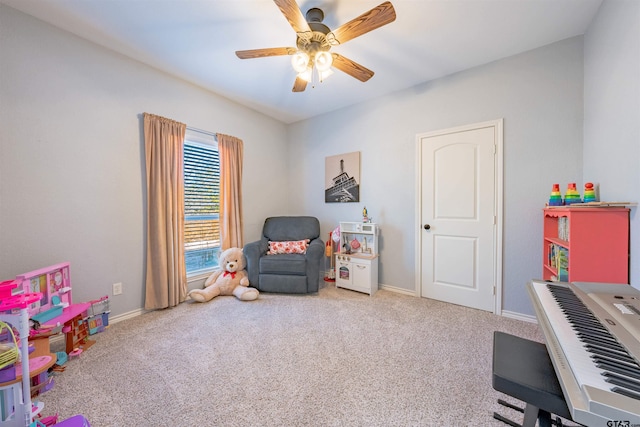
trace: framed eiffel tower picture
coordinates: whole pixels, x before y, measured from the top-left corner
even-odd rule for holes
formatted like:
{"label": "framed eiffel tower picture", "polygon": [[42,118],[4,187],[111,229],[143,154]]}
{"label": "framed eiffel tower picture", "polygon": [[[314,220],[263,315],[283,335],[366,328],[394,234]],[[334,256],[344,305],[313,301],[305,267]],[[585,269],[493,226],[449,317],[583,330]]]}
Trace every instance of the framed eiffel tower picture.
{"label": "framed eiffel tower picture", "polygon": [[359,202],[360,168],[360,152],[353,152],[339,155],[329,156],[325,158],[325,203],[338,203]]}

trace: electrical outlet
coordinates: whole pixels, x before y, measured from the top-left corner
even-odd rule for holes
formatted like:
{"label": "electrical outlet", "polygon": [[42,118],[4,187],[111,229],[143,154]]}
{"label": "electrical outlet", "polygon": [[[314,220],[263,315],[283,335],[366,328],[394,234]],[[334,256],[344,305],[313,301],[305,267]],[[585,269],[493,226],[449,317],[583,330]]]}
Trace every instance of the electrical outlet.
{"label": "electrical outlet", "polygon": [[111,286],[113,287],[112,292],[113,295],[121,295],[123,291],[123,287],[122,283],[115,283]]}

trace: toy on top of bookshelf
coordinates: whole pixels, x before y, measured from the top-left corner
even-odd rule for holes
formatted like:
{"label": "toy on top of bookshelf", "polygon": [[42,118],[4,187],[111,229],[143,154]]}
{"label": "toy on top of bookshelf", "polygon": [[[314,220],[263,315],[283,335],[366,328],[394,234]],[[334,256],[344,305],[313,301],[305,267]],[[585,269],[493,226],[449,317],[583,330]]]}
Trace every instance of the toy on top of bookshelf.
{"label": "toy on top of bookshelf", "polygon": [[548,201],[545,207],[554,208],[563,208],[568,206],[589,208],[598,207],[618,207],[637,206],[637,202],[623,201],[600,201],[599,190],[598,184],[588,182],[584,184],[584,196],[581,200],[580,194],[577,190],[576,183],[568,183],[567,190],[564,199],[559,190],[559,184],[553,184],[552,190]]}
{"label": "toy on top of bookshelf", "polygon": [[576,203],[582,203],[582,201],[578,192],[576,188],[576,183],[569,183],[568,186],[567,190],[565,194],[565,200],[563,204],[568,205]]}
{"label": "toy on top of bookshelf", "polygon": [[559,185],[560,184],[553,184],[552,191],[549,200],[549,206],[561,206],[563,203],[562,196],[560,192]]}
{"label": "toy on top of bookshelf", "polygon": [[19,289],[13,294],[22,294],[38,292],[43,295],[39,300],[32,303],[28,308],[29,315],[33,320],[43,323],[60,315],[64,309],[72,304],[72,298],[69,265],[68,261],[18,275],[15,280],[18,284]]}
{"label": "toy on top of bookshelf", "polygon": [[585,187],[584,192],[584,203],[596,202],[597,200],[596,192],[595,191],[594,184],[590,182],[586,182],[584,186]]}
{"label": "toy on top of bookshelf", "polygon": [[559,184],[553,184],[552,190],[547,206],[553,207],[577,204],[596,203],[598,198],[596,186],[590,182],[584,184],[584,199],[581,199],[575,183],[569,183],[567,189],[564,199],[563,198],[559,188]]}

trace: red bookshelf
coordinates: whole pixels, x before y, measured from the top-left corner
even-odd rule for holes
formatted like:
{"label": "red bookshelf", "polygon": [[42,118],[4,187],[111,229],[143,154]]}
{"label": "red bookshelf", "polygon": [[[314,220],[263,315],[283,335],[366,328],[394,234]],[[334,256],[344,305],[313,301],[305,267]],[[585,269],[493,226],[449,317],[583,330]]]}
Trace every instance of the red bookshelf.
{"label": "red bookshelf", "polygon": [[617,207],[568,207],[548,208],[544,209],[543,240],[543,280],[552,280],[615,283],[629,284],[629,209]]}

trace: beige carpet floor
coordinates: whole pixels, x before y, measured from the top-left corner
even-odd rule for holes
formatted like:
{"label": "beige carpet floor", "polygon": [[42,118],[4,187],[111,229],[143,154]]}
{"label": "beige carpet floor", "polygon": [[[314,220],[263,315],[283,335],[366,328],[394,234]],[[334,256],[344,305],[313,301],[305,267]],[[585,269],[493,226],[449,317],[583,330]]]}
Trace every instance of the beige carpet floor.
{"label": "beige carpet floor", "polygon": [[497,330],[540,341],[542,336],[536,325],[473,309],[381,290],[373,297],[329,285],[312,295],[261,294],[257,301],[241,302],[232,297],[219,297],[207,303],[184,303],[176,308],[153,312],[111,325],[105,332],[95,335],[97,343],[78,358],[67,362],[65,373],[55,374],[55,387],[38,398],[45,403],[44,415],[60,414],[60,420],[82,413],[94,427],[121,426],[504,426],[491,417],[494,410],[520,421],[521,414],[497,405],[498,397],[514,402],[491,387],[492,335]]}

